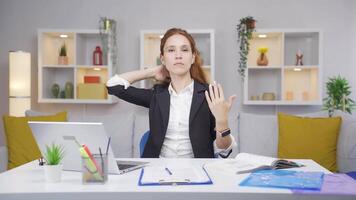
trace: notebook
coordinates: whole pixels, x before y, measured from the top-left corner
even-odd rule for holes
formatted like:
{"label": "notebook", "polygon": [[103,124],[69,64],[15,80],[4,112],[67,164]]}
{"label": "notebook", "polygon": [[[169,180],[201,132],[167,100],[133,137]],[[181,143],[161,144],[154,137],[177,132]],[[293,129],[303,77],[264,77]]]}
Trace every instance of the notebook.
{"label": "notebook", "polygon": [[221,168],[218,170],[222,170],[237,174],[249,173],[254,172],[259,170],[276,169],[282,169],[302,167],[304,166],[303,164],[292,161],[291,160],[281,159],[259,155],[247,153],[240,153],[234,158],[236,159],[229,159],[220,161],[215,163],[216,167]]}
{"label": "notebook", "polygon": [[[62,145],[65,151],[65,155],[62,162],[63,166],[63,170],[72,171],[81,171],[82,166],[80,153],[78,149],[78,145],[73,141],[64,139],[63,136],[74,136],[80,144],[85,144],[93,154],[95,153],[99,153],[99,146],[106,154],[107,145],[109,140],[103,125],[102,123],[72,122],[51,122],[32,121],[28,122],[38,146],[43,156],[45,150],[45,146],[54,143]],[[124,160],[122,159],[115,159],[112,150],[109,144],[108,153],[108,170],[109,174],[121,174],[144,167],[148,162]]]}

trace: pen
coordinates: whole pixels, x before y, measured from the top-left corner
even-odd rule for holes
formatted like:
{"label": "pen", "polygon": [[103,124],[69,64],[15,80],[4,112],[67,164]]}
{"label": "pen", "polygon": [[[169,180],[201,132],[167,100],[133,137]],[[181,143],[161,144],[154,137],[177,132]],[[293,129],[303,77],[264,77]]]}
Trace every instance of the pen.
{"label": "pen", "polygon": [[109,137],[106,150],[106,155],[108,155],[108,152],[111,140],[111,137]]}
{"label": "pen", "polygon": [[166,166],[165,169],[168,173],[170,175],[172,175],[172,173]]}

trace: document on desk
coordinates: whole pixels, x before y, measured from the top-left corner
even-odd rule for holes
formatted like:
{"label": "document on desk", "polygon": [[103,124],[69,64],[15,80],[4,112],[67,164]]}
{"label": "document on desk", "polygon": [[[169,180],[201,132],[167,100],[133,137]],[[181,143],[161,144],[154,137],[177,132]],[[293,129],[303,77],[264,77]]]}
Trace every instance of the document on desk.
{"label": "document on desk", "polygon": [[230,159],[222,160],[221,162],[217,162],[212,165],[214,165],[222,171],[226,171],[232,174],[238,174],[249,173],[254,172],[259,170],[276,169],[284,169],[298,167],[303,167],[304,165],[289,160],[281,159],[259,155],[247,153],[240,153],[234,158],[236,159]]}
{"label": "document on desk", "polygon": [[178,166],[168,165],[166,166],[149,166],[142,169],[141,172],[138,185],[142,186],[151,185],[196,185],[209,184],[213,184],[213,183],[209,175],[203,166],[196,166],[192,165],[188,166]]}

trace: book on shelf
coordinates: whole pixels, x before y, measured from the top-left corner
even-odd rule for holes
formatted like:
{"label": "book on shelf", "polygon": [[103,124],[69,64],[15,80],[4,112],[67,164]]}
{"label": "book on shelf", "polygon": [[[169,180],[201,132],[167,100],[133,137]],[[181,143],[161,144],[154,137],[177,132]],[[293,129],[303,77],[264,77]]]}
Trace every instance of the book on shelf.
{"label": "book on shelf", "polygon": [[291,168],[302,167],[305,165],[290,160],[282,159],[271,157],[259,155],[247,153],[240,153],[233,159],[223,160],[222,163],[216,163],[221,169],[238,174],[249,173],[254,172],[259,170],[276,169],[284,169]]}

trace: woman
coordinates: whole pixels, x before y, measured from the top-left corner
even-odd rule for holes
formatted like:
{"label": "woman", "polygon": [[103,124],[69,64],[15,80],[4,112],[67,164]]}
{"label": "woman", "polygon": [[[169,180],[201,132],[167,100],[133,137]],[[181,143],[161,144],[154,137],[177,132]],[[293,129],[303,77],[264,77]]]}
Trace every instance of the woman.
{"label": "woman", "polygon": [[[215,83],[208,85],[201,66],[201,60],[194,40],[191,35],[184,30],[176,28],[172,28],[166,32],[164,36],[161,40],[160,51],[161,66],[129,72],[114,76],[107,83],[108,93],[116,96],[126,101],[149,108],[149,116],[150,134],[143,153],[142,157],[164,157],[211,158],[219,156],[226,157],[231,153],[232,149],[236,144],[234,139],[230,134],[230,130],[228,126],[228,114],[235,96],[231,96],[228,100],[224,100],[224,94],[220,84]],[[164,83],[155,85],[152,89],[141,89],[129,86],[133,83],[148,78],[153,78]]]}

